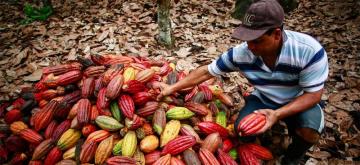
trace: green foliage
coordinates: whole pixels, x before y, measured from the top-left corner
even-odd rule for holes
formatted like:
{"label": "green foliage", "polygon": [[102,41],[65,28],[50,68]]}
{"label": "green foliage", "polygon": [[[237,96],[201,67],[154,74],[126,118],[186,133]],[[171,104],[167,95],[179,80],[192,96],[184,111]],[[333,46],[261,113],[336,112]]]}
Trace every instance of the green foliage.
{"label": "green foliage", "polygon": [[235,7],[235,8],[232,14],[231,15],[233,18],[241,20],[243,19],[243,15],[244,16],[246,11],[253,1],[254,0],[236,0]]}
{"label": "green foliage", "polygon": [[27,18],[21,21],[21,24],[28,24],[32,22],[37,20],[40,21],[44,21],[53,13],[53,9],[51,5],[44,5],[43,7],[39,8],[34,7],[31,5],[27,3],[26,3],[24,7],[24,12]]}

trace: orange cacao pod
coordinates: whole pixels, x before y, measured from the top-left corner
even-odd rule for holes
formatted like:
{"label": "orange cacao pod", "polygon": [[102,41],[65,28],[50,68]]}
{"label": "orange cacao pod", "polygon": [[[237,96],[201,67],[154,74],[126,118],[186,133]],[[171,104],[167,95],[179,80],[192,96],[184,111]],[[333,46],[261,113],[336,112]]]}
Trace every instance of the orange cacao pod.
{"label": "orange cacao pod", "polygon": [[16,121],[10,124],[10,129],[14,134],[18,134],[23,130],[29,127],[23,122],[21,121]]}
{"label": "orange cacao pod", "polygon": [[33,117],[37,119],[34,122],[34,126],[36,131],[38,131],[46,127],[52,121],[54,114],[54,112],[58,109],[59,105],[59,104],[57,101],[51,100],[46,106],[39,111],[34,114]]}
{"label": "orange cacao pod", "polygon": [[40,108],[42,108],[46,106],[46,103],[47,105],[49,101],[43,99],[38,101],[40,102],[38,104]]}
{"label": "orange cacao pod", "polygon": [[142,129],[144,132],[145,136],[151,135],[155,134],[153,133],[153,129],[151,125],[152,124],[150,124],[146,122],[147,123],[144,123],[143,127],[142,125]]}
{"label": "orange cacao pod", "polygon": [[38,133],[35,131],[31,129],[25,129],[21,131],[19,135],[21,136],[19,137],[21,137],[30,143],[38,144],[43,141],[43,137]]}
{"label": "orange cacao pod", "polygon": [[141,151],[143,151],[147,153],[154,151],[159,145],[159,141],[158,137],[154,135],[149,135],[151,136],[147,136],[143,139],[142,139],[140,143],[140,147]]}
{"label": "orange cacao pod", "polygon": [[217,97],[220,101],[226,105],[231,107],[234,106],[233,100],[232,97],[225,93],[219,93],[221,94],[217,95]]}
{"label": "orange cacao pod", "polygon": [[114,146],[113,136],[111,136],[101,141],[96,150],[95,155],[95,164],[103,164],[110,155],[111,155],[113,146]]}
{"label": "orange cacao pod", "polygon": [[91,107],[90,120],[92,122],[94,122],[99,115],[99,112],[96,105],[94,105]]}

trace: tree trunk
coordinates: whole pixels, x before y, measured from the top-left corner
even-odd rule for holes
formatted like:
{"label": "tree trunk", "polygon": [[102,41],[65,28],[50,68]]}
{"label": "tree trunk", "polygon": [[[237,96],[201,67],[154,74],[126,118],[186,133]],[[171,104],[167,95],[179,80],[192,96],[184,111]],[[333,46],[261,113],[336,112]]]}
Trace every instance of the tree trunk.
{"label": "tree trunk", "polygon": [[170,0],[158,0],[158,10],[157,8],[158,14],[157,12],[158,17],[159,35],[158,42],[168,48],[172,48],[174,43],[173,36],[172,38],[172,33],[170,17]]}
{"label": "tree trunk", "polygon": [[[245,13],[249,6],[254,2],[258,1],[260,0],[236,0],[234,12],[233,11],[232,16],[233,18],[242,20]],[[287,13],[295,9],[298,5],[298,0],[278,0],[278,1],[281,5],[286,13]]]}

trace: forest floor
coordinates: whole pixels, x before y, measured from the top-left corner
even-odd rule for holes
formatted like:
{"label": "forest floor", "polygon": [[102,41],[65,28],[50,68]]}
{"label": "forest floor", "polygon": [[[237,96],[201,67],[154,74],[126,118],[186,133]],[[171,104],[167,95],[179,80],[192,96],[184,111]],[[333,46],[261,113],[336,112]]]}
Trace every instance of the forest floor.
{"label": "forest floor", "polygon": [[[230,17],[234,4],[234,0],[214,0],[205,2],[194,0],[181,0],[176,4],[172,3],[171,15],[173,32],[176,41],[174,49],[168,50],[155,42],[158,35],[156,19],[156,1],[151,0],[139,1],[111,0],[95,1],[69,0],[53,1],[55,12],[50,18],[43,22],[37,21],[24,25],[18,23],[25,18],[22,9],[25,1],[9,1],[0,1],[0,101],[12,99],[17,96],[21,88],[29,86],[40,79],[43,67],[64,63],[76,59],[76,56],[88,56],[92,54],[112,54],[147,57],[155,59],[164,59],[177,62],[177,69],[193,69],[201,65],[207,64],[231,47],[242,42],[231,38],[231,33],[241,22]],[[328,56],[330,71],[323,98],[326,102],[325,112],[326,124],[325,130],[319,143],[308,151],[306,164],[360,164],[360,48],[360,2],[355,0],[300,0],[298,8],[286,15],[285,29],[303,32],[313,36],[324,46]],[[230,73],[223,76],[225,83],[225,92],[231,92],[237,103],[235,108],[240,108],[244,103],[241,93],[253,90],[248,82],[238,73]],[[287,134],[278,134],[272,138],[273,146],[287,146],[288,139]]]}

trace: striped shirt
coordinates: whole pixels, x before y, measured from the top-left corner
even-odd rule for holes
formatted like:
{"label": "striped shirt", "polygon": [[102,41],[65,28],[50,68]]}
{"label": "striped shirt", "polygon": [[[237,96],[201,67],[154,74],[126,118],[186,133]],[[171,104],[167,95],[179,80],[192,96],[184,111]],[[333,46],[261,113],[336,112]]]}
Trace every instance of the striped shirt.
{"label": "striped shirt", "polygon": [[264,63],[261,58],[254,55],[248,48],[246,42],[232,48],[223,54],[219,58],[208,65],[208,71],[214,76],[218,76],[226,72],[241,71],[243,74],[255,88],[253,94],[259,97],[263,101],[269,100],[278,104],[284,104],[290,102],[296,97],[302,95],[304,91],[307,92],[314,92],[323,88],[329,72],[328,65],[327,55],[323,47],[315,39],[310,36],[305,34],[287,30],[284,30],[283,37],[284,38],[282,48],[275,65],[274,69],[270,70]]}

